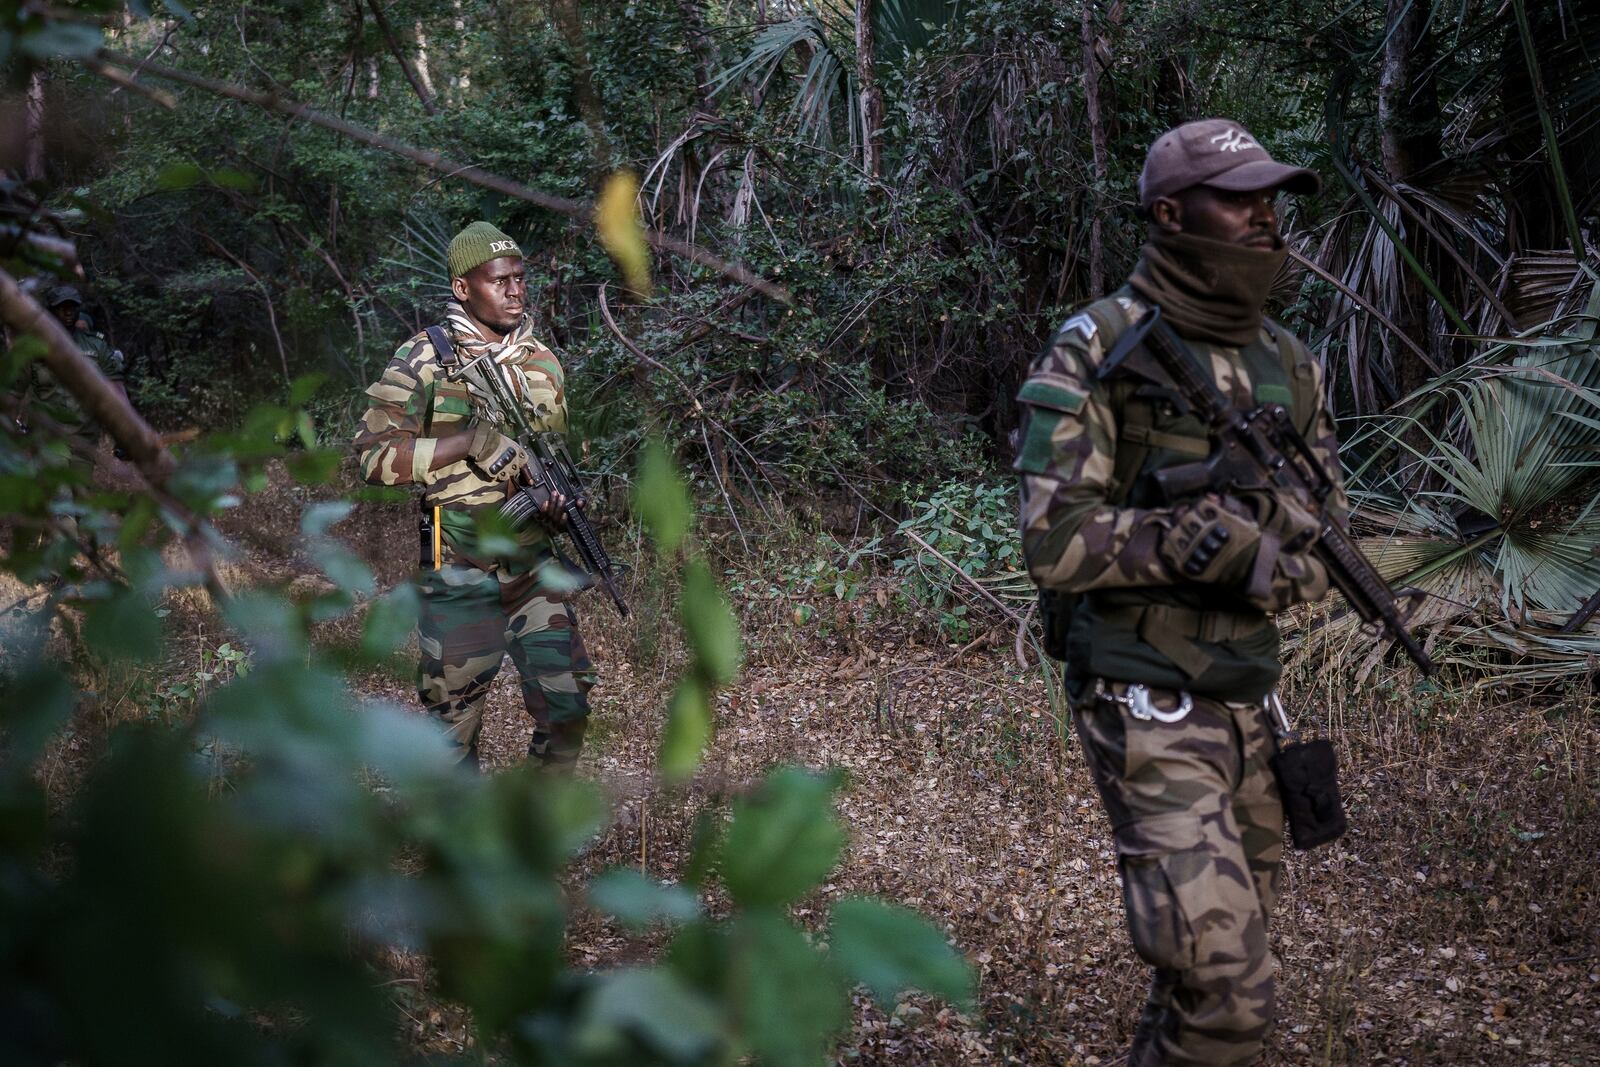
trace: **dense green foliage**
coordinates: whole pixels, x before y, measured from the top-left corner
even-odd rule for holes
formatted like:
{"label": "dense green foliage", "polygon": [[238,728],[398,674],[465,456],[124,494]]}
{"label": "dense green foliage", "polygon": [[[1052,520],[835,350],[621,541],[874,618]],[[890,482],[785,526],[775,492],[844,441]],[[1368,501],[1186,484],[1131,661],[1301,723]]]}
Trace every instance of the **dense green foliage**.
{"label": "dense green foliage", "polygon": [[[397,342],[437,316],[443,239],[467,218],[484,215],[524,241],[541,320],[572,368],[579,427],[614,469],[652,425],[697,464],[720,472],[727,503],[755,506],[765,493],[822,480],[869,486],[971,473],[1016,420],[1011,394],[1033,352],[1068,308],[1118,281],[1136,256],[1143,229],[1132,208],[1143,149],[1167,125],[1201,114],[1236,115],[1280,155],[1312,164],[1327,178],[1324,196],[1290,209],[1296,244],[1344,289],[1300,270],[1279,291],[1282,308],[1327,359],[1346,411],[1375,409],[1472,353],[1451,331],[1528,328],[1556,314],[1578,273],[1572,254],[1537,252],[1566,244],[1567,217],[1588,226],[1597,211],[1591,67],[1578,61],[1597,34],[1593,18],[1536,5],[1526,31],[1541,43],[1538,94],[1531,93],[1522,32],[1493,5],[1329,4],[1289,10],[1265,2],[1224,10],[1161,3],[1081,9],[1030,0],[878,0],[875,78],[884,103],[877,175],[864,172],[853,7],[722,8],[689,0],[648,0],[610,7],[565,0],[546,9],[489,2],[393,4],[381,24],[365,5],[198,3],[191,18],[137,19],[109,33],[109,45],[187,70],[277,92],[381,133],[579,200],[617,166],[641,174],[646,221],[702,242],[788,286],[797,302],[789,309],[670,256],[658,258],[654,303],[620,314],[624,327],[662,367],[643,367],[598,321],[592,294],[608,267],[587,226],[266,112],[184,89],[170,112],[72,65],[52,65],[46,82],[51,188],[80,190],[96,313],[135,362],[136,395],[168,425],[226,422],[310,368],[333,373],[320,432],[342,437],[368,383]],[[1099,99],[1089,106],[1088,57]]]}
{"label": "dense green foliage", "polygon": [[[935,927],[875,900],[837,904],[820,947],[787,914],[836,864],[842,843],[829,777],[780,770],[704,829],[682,886],[618,870],[582,889],[583,906],[672,934],[658,965],[587,975],[562,961],[562,874],[601,816],[592,792],[518,772],[481,780],[453,772],[426,723],[352,698],[340,671],[384,660],[408,630],[405,592],[373,602],[374,576],[327,533],[344,504],[308,511],[303,543],[333,590],[307,599],[246,592],[226,609],[238,639],[203,670],[149,692],[150,721],[123,729],[68,812],[49,811],[32,763],[73,714],[73,684],[161,656],[163,597],[194,586],[177,545],[209,538],[206,521],[279,459],[306,482],[331,478],[367,386],[399,341],[438,317],[444,240],[469,218],[490,218],[524,243],[540,326],[568,363],[575,430],[594,470],[636,490],[630,503],[677,581],[688,657],[660,758],[670,779],[691,775],[713,724],[711,696],[739,667],[738,627],[690,530],[696,509],[756,517],[791,503],[822,513],[825,488],[896,513],[877,541],[818,540],[813,562],[774,581],[808,600],[852,597],[876,564],[952,638],[970,636],[969,607],[1011,590],[1018,558],[1000,464],[1026,364],[1068,309],[1116,285],[1138,253],[1135,185],[1145,146],[1172,123],[1213,113],[1237,116],[1280,156],[1316,166],[1326,190],[1289,210],[1296,261],[1274,302],[1322,356],[1354,437],[1369,532],[1390,538],[1389,573],[1434,581],[1437,632],[1467,642],[1459,666],[1488,668],[1535,647],[1535,681],[1592,672],[1595,637],[1513,639],[1525,616],[1556,622],[1600,576],[1592,548],[1599,420],[1590,240],[1600,206],[1595,11],[1555,5],[1378,2],[1064,5],[1043,0],[875,0],[871,92],[862,81],[853,3],[715,5],[693,0],[321,4],[308,1],[27,5],[0,0],[6,126],[0,254],[17,277],[62,267],[29,233],[76,240],[97,324],[132,358],[134,400],[160,426],[209,429],[162,491],[97,491],[46,422],[0,436],[0,513],[20,532],[3,568],[32,584],[3,649],[0,878],[0,1052],[8,1062],[381,1062],[394,1058],[396,1019],[376,989],[385,950],[425,953],[445,994],[470,1007],[484,1041],[520,1063],[816,1062],[847,1020],[847,986],[966,995],[967,972]],[[625,345],[597,313],[596,288],[615,274],[589,225],[300,121],[146,73],[115,83],[94,55],[102,43],[116,53],[267,92],[549,193],[585,201],[619,168],[641,176],[641,217],[787,287],[790,305],[678,256],[658,255],[650,297],[609,292]],[[317,648],[311,626],[366,611],[356,648]],[[16,382],[40,345],[24,336],[7,349],[0,387]],[[862,130],[874,92],[882,94],[882,127]],[[51,639],[79,658],[51,663]]]}

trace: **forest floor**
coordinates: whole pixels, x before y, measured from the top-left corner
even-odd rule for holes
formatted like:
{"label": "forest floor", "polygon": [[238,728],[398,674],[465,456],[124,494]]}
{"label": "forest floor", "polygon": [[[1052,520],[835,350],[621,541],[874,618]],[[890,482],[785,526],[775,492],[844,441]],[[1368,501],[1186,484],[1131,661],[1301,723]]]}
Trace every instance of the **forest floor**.
{"label": "forest floor", "polygon": [[[969,1015],[914,997],[887,1015],[861,996],[841,1064],[1117,1064],[1143,1000],[1146,973],[1126,939],[1109,830],[1072,734],[1053,709],[1040,668],[1018,668],[1009,631],[962,644],[941,640],[928,620],[895,609],[890,578],[872,582],[852,600],[823,602],[805,624],[750,557],[737,551],[721,561],[745,632],[746,663],[736,682],[717,697],[717,735],[692,786],[671,793],[656,786],[652,770],[665,707],[681,663],[668,591],[642,566],[629,582],[636,613],[626,621],[593,594],[580,606],[586,637],[601,673],[584,773],[612,797],[612,821],[580,859],[575,881],[608,866],[633,865],[668,881],[682,868],[693,818],[778,762],[847,770],[838,810],[852,836],[846,859],[818,895],[796,909],[801,920],[820,919],[829,897],[866,892],[893,898],[941,922],[980,975],[978,1009]],[[1401,678],[1343,689],[1329,667],[1298,689],[1320,695],[1301,709],[1306,720],[1333,728],[1352,830],[1332,846],[1288,857],[1273,933],[1279,959],[1280,1024],[1271,1039],[1266,1064],[1600,1064],[1600,707],[1592,691],[1532,696],[1494,692],[1413,694]],[[222,525],[243,551],[230,566],[234,582],[304,582],[305,563],[292,553],[304,492],[283,481],[230,514]],[[367,506],[334,529],[374,567],[384,588],[407,578],[415,552],[413,509]],[[426,962],[410,960],[398,989],[419,1050],[462,1049],[471,1039],[464,1013],[428,996]],[[569,926],[573,963],[598,969],[647,956],[660,945],[579,910]],[[508,662],[491,695],[483,750],[489,770],[517,762],[531,733]],[[356,683],[365,691],[414,707],[408,654]],[[194,659],[225,636],[197,618],[173,652]]]}

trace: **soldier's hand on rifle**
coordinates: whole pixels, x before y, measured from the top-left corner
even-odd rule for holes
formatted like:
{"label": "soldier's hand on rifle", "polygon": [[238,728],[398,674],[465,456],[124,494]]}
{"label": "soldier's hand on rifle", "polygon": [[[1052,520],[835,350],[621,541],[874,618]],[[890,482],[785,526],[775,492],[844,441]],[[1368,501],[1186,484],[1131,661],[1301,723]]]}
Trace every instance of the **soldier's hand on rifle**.
{"label": "soldier's hand on rifle", "polygon": [[1261,538],[1261,530],[1239,502],[1207,493],[1194,503],[1175,512],[1173,525],[1166,531],[1158,551],[1174,573],[1189,581],[1208,584],[1242,585],[1248,580]]}
{"label": "soldier's hand on rifle", "polygon": [[565,508],[567,501],[565,496],[558,492],[551,492],[539,507],[539,516],[542,522],[551,527],[557,529],[563,528],[567,523]]}
{"label": "soldier's hand on rifle", "polygon": [[529,465],[528,453],[518,443],[488,422],[478,421],[473,424],[471,441],[468,446],[467,458],[492,479],[503,481],[514,481]]}

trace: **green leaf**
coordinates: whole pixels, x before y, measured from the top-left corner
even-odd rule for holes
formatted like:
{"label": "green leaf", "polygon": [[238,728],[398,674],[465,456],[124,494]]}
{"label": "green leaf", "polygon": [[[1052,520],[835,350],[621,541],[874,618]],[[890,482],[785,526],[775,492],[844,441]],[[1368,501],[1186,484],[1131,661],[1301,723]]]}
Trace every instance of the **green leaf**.
{"label": "green leaf", "polygon": [[698,918],[701,908],[695,894],[682,886],[660,883],[631,868],[618,868],[601,873],[589,886],[588,895],[591,906],[614,917],[629,927],[642,929],[658,922],[684,922]]}
{"label": "green leaf", "polygon": [[681,781],[692,775],[699,765],[702,753],[712,729],[711,712],[705,691],[700,682],[690,675],[680,680],[671,703],[661,746],[659,761],[661,772],[670,781]]}
{"label": "green leaf", "polygon": [[383,775],[390,782],[404,789],[416,788],[420,784],[441,781],[453,771],[455,750],[438,723],[429,717],[384,702],[373,702],[362,707],[355,717],[358,727],[355,744],[361,763]]}
{"label": "green leaf", "polygon": [[285,464],[293,478],[299,483],[312,485],[329,484],[335,480],[343,454],[341,451],[333,449],[315,449],[291,454],[285,460]]}
{"label": "green leaf", "polygon": [[133,590],[124,588],[114,591],[109,598],[93,603],[87,608],[84,635],[88,644],[98,652],[111,657],[139,662],[149,662],[159,657],[162,647],[162,632],[160,620],[154,615],[154,605],[147,597]]}
{"label": "green leaf", "polygon": [[408,582],[403,582],[381,597],[373,601],[364,620],[360,654],[369,661],[376,662],[385,659],[406,643],[416,624],[420,611],[420,598],[415,586]]}
{"label": "green leaf", "polygon": [[834,1037],[848,1024],[848,992],[844,981],[822,954],[808,942],[803,934],[777,914],[764,911],[739,916],[732,928],[733,952],[729,985],[738,1006],[743,1038],[764,1064],[774,1067],[813,1067],[824,1062]]}
{"label": "green leaf", "polygon": [[312,554],[318,565],[332,582],[345,594],[362,597],[369,596],[375,587],[375,577],[370,567],[356,555],[341,545],[330,541],[312,544]]}
{"label": "green leaf", "polygon": [[508,520],[495,509],[485,509],[472,514],[475,542],[473,546],[473,555],[483,558],[512,556],[519,552],[520,546]]}
{"label": "green leaf", "polygon": [[48,742],[67,721],[77,701],[76,687],[55,667],[40,663],[14,675],[0,675],[0,724],[3,728],[9,760],[18,766],[30,766],[43,751]]}
{"label": "green leaf", "polygon": [[833,793],[842,780],[837,773],[821,775],[796,768],[783,768],[771,773],[754,793],[733,803],[733,817],[720,851],[724,880],[734,900],[742,906],[787,905],[815,888],[837,864],[847,837],[833,810]]}
{"label": "green leaf", "polygon": [[572,1040],[578,1051],[587,1057],[622,1062],[643,1062],[643,1057],[628,1056],[631,1037],[673,1063],[708,1063],[716,1050],[727,1042],[724,1024],[715,1004],[663,968],[628,968],[603,977],[582,1008]]}
{"label": "green leaf", "polygon": [[[222,188],[245,191],[252,191],[256,189],[258,184],[254,176],[250,174],[229,168],[217,168],[208,172],[207,177],[212,184]],[[291,403],[298,403],[302,401],[291,401]]]}
{"label": "green leaf", "polygon": [[961,1005],[970,1004],[973,991],[973,977],[964,959],[947,943],[944,933],[925,918],[908,909],[876,899],[853,897],[840,901],[833,910],[830,927],[830,946],[833,957],[852,980],[867,987],[881,1006],[890,1011],[898,993],[917,988]]}
{"label": "green leaf", "polygon": [[235,595],[223,605],[224,616],[232,628],[242,633],[263,660],[300,659],[304,656],[306,637],[304,623],[296,609],[283,598],[262,592],[246,590]]}
{"label": "green leaf", "polygon": [[638,472],[634,505],[644,524],[663,553],[672,553],[680,546],[691,525],[691,506],[687,491],[678,473],[673,459],[659,442],[652,440],[645,448]]}
{"label": "green leaf", "polygon": [[204,170],[193,162],[174,162],[163,167],[156,176],[155,183],[158,189],[166,191],[176,191],[189,188],[201,182],[205,176]]}
{"label": "green leaf", "polygon": [[308,538],[312,539],[324,537],[329,533],[330,528],[348,516],[353,509],[353,505],[346,500],[317,502],[308,507],[302,515],[301,524],[302,533]]}
{"label": "green leaf", "polygon": [[289,400],[290,405],[296,407],[303,405],[328,381],[328,375],[323,372],[314,372],[298,376],[293,382],[290,389]]}
{"label": "green leaf", "polygon": [[685,569],[680,611],[688,642],[698,665],[712,685],[723,685],[732,680],[738,669],[741,656],[741,648],[737,622],[706,564],[694,559]]}
{"label": "green leaf", "polygon": [[88,24],[62,21],[48,23],[38,29],[21,36],[18,43],[20,51],[36,59],[69,58],[76,59],[91,56],[104,44],[103,34],[99,27]]}

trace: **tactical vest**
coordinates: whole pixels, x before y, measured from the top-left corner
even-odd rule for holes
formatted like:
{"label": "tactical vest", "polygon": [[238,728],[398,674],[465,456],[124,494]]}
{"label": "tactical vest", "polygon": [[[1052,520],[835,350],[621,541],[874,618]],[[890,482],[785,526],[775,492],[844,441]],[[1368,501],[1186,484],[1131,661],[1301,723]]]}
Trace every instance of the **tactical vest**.
{"label": "tactical vest", "polygon": [[[1230,590],[1194,585],[1093,590],[1083,595],[1053,594],[1053,619],[1044,620],[1065,663],[1068,689],[1076,694],[1095,678],[1134,682],[1226,700],[1257,700],[1273,688],[1281,673],[1278,630],[1267,615]],[[1156,471],[1206,458],[1214,445],[1206,427],[1177,400],[1176,390],[1151,358],[1125,362],[1100,381],[1118,423],[1109,505],[1151,509],[1165,505],[1152,477]],[[1297,426],[1309,439],[1318,410],[1315,371],[1309,351],[1283,326],[1264,319],[1264,333],[1238,353],[1258,404],[1280,403],[1289,409]],[[1110,354],[1131,324],[1114,296],[1093,303],[1084,311],[1094,323],[1104,351]]]}

